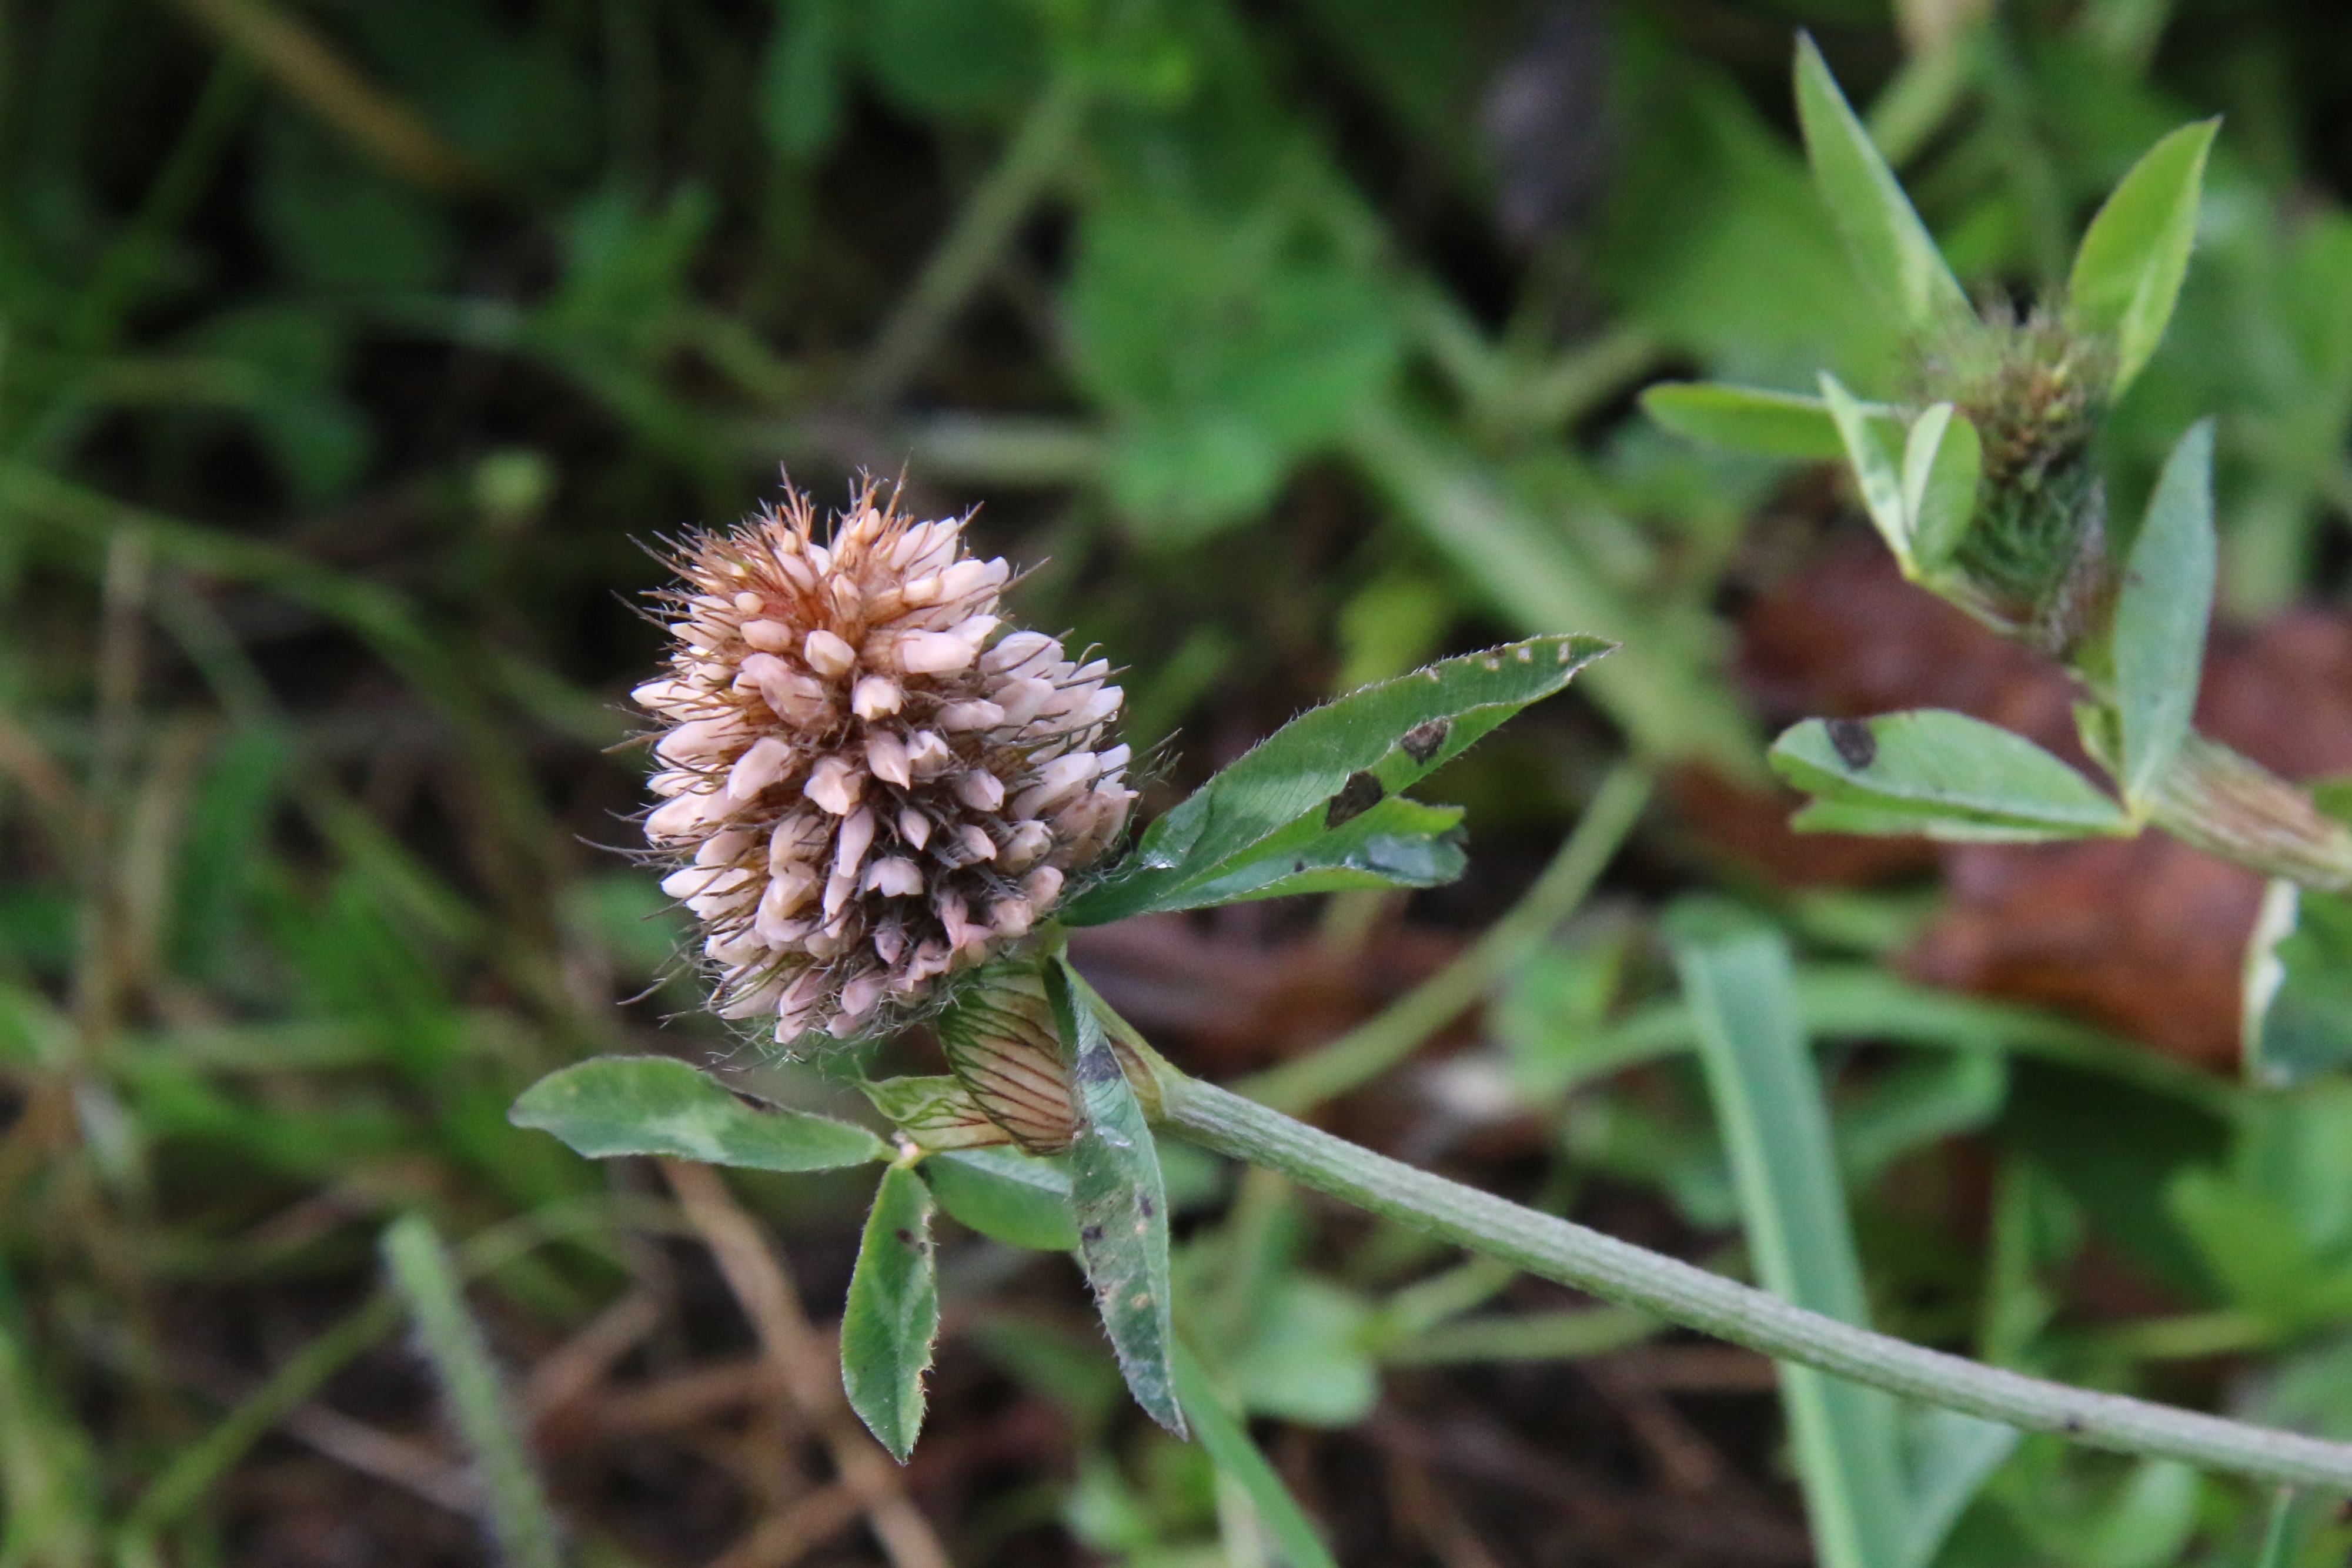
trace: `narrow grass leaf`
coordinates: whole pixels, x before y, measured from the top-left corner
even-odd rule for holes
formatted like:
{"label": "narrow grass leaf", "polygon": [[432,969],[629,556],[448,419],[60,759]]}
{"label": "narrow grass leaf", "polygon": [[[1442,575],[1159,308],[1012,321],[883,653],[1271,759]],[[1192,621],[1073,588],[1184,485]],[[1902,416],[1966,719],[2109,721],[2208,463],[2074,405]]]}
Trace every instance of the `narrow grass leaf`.
{"label": "narrow grass leaf", "polygon": [[878,1441],[903,1464],[919,1437],[925,1408],[924,1375],[930,1366],[940,1321],[937,1277],[930,1226],[934,1207],[930,1191],[910,1166],[894,1163],[884,1171],[865,1228],[848,1290],[840,1338],[844,1386],[852,1406]]}
{"label": "narrow grass leaf", "polygon": [[[1098,924],[1148,911],[1186,907],[1199,887],[1227,877],[1263,887],[1254,865],[1279,833],[1277,851],[1313,866],[1307,851],[1325,832],[1338,833],[1379,803],[1418,781],[1525,706],[1554,693],[1613,645],[1598,637],[1545,636],[1444,661],[1318,706],[1281,727],[1152,824],[1122,873],[1066,907],[1061,917],[1071,925]],[[1414,831],[1439,831],[1435,817],[1413,818]],[[1399,825],[1405,820],[1392,813],[1381,821]]]}
{"label": "narrow grass leaf", "polygon": [[2248,948],[2244,979],[2243,1059],[2249,1081],[2266,1089],[2288,1088],[2352,1066],[2352,898],[2299,887],[2282,878],[2270,883]]}
{"label": "narrow grass leaf", "polygon": [[1973,319],[1966,296],[1890,169],[1851,108],[1810,37],[1800,35],[1795,69],[1795,90],[1803,139],[1816,183],[1862,278],[1894,308],[1906,326],[1918,331]]}
{"label": "narrow grass leaf", "polygon": [[714,1078],[672,1057],[598,1057],[550,1074],[520,1095],[508,1114],[515,1125],[551,1132],[579,1154],[593,1158],[627,1155],[668,1155],[715,1164],[791,1173],[836,1168],[889,1157],[888,1148],[870,1132],[847,1123],[800,1112],[752,1107]]}
{"label": "narrow grass leaf", "polygon": [[2112,647],[2122,750],[2120,783],[2127,801],[2144,810],[2189,732],[2215,589],[2218,548],[2213,517],[2211,478],[2214,425],[2210,418],[2193,424],[2175,446],[2166,464],[2129,554],[2115,613]]}
{"label": "narrow grass leaf", "polygon": [[2130,831],[2130,820],[2113,801],[2058,757],[2011,731],[1950,710],[1921,709],[1859,720],[1807,720],[1777,738],[1767,758],[1777,773],[1822,801],[1798,816],[1797,826],[1814,831],[1908,832],[1964,841],[2025,841]]}
{"label": "narrow grass leaf", "polygon": [[47,1385],[39,1358],[22,1333],[23,1322],[5,1277],[0,1277],[0,1499],[5,1499],[5,1522],[0,1522],[0,1563],[15,1565],[79,1564],[98,1561],[102,1502],[97,1454],[88,1433]]}
{"label": "narrow grass leaf", "polygon": [[[1706,905],[1685,905],[1670,916],[1668,934],[1684,989],[1697,1024],[1701,1058],[1737,1189],[1750,1256],[1764,1286],[1791,1301],[1860,1327],[1868,1325],[1867,1306],[1820,1082],[1797,1013],[1788,946],[1775,930]],[[1911,1511],[1900,1463],[1898,1407],[1889,1395],[1785,1364],[1780,1374],[1816,1548],[1826,1568],[1881,1568],[1900,1561]]]}
{"label": "narrow grass leaf", "polygon": [[1906,501],[1902,426],[1895,422],[1877,419],[1828,371],[1819,377],[1824,398],[1871,518],[1906,577],[1916,577],[1917,570]]}
{"label": "narrow grass leaf", "polygon": [[1187,1346],[1178,1343],[1174,1357],[1176,1389],[1197,1437],[1217,1471],[1245,1493],[1278,1556],[1292,1568],[1337,1568],[1336,1562],[1313,1522],[1249,1435],[1240,1417],[1223,1401],[1208,1374]]}
{"label": "narrow grass leaf", "polygon": [[2293,1488],[2281,1486],[2273,1495],[2266,1518],[2263,1536],[2253,1568],[2290,1568],[2298,1537],[2294,1491]]}
{"label": "narrow grass leaf", "polygon": [[1723,383],[1677,382],[1652,386],[1642,394],[1640,402],[1649,416],[1662,426],[1686,438],[1733,450],[1798,460],[1826,460],[1839,457],[1845,452],[1837,424],[1824,400],[1801,394]]}
{"label": "narrow grass leaf", "polygon": [[1908,434],[1903,465],[1903,494],[1906,529],[1917,570],[1930,579],[1942,570],[1957,551],[1974,513],[1981,467],[1981,441],[1973,424],[1946,402],[1930,406],[1913,424]]}
{"label": "narrow grass leaf", "polygon": [[1185,1420],[1175,1393],[1167,1202],[1153,1136],[1100,1021],[1066,961],[1057,959],[1045,975],[1070,1078],[1079,1092],[1080,1128],[1067,1157],[1080,1259],[1129,1388],[1146,1413],[1179,1437],[1186,1435]]}
{"label": "narrow grass leaf", "polygon": [[2205,165],[2221,121],[2218,118],[2180,127],[2156,142],[2111,193],[2087,229],[2073,264],[2068,284],[2067,321],[2077,330],[2107,338],[2115,347],[2116,363],[2108,396],[2119,396],[2152,356],[2168,323],[2188,265],[2194,238]]}
{"label": "narrow grass leaf", "polygon": [[2144,1458],[2135,1464],[2128,1478],[2107,1508],[2081,1533],[2073,1556],[2084,1568],[2158,1568],[2178,1562],[2197,1525],[2200,1482],[2196,1470],[2177,1460]]}
{"label": "narrow grass leaf", "polygon": [[1007,1148],[974,1148],[941,1154],[924,1161],[919,1168],[943,1209],[969,1228],[1007,1245],[1045,1251],[1071,1251],[1079,1244],[1072,1210],[1070,1177],[1061,1160],[1033,1157]]}
{"label": "narrow grass leaf", "polygon": [[1911,1493],[1907,1527],[1898,1568],[1930,1568],[1965,1509],[2018,1446],[2021,1435],[2014,1428],[1955,1411],[1926,1407],[1908,1412]]}
{"label": "narrow grass leaf", "polygon": [[394,1289],[406,1302],[421,1346],[443,1393],[455,1426],[475,1465],[490,1529],[502,1561],[512,1568],[560,1568],[562,1552],[559,1528],[523,1446],[519,1428],[482,1333],[463,1301],[457,1267],[436,1228],[423,1214],[410,1213],[394,1221],[383,1235],[382,1249]]}

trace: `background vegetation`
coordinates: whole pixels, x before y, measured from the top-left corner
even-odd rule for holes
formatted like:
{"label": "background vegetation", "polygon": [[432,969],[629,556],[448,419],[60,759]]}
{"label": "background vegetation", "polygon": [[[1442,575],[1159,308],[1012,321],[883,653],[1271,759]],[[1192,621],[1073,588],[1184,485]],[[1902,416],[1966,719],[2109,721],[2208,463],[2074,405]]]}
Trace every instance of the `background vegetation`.
{"label": "background vegetation", "polygon": [[[2117,511],[2132,515],[2182,428],[2220,413],[2224,613],[2200,723],[2295,778],[2352,770],[2352,622],[2342,614],[2352,493],[2352,19],[2320,0],[1715,3],[515,0],[51,0],[0,12],[0,1564],[481,1563],[533,1487],[498,1440],[495,1366],[581,1563],[1262,1561],[1248,1502],[1128,1407],[1068,1264],[951,1232],[932,1431],[909,1469],[890,1467],[841,1408],[826,1347],[867,1194],[861,1176],[777,1181],[584,1162],[505,1118],[520,1087],[596,1051],[724,1054],[748,1087],[856,1114],[817,1073],[759,1061],[698,1013],[653,877],[598,846],[631,843],[640,765],[620,697],[655,655],[630,598],[657,579],[640,540],[740,515],[790,475],[828,502],[870,468],[1029,565],[1021,607],[1125,664],[1137,746],[1166,744],[1155,810],[1307,702],[1507,634],[1601,632],[1625,648],[1429,788],[1470,806],[1470,879],[1408,903],[1360,894],[1144,920],[1088,934],[1080,967],[1187,1069],[1232,1079],[1347,1040],[1275,1089],[1377,1146],[1736,1271],[1740,1215],[1656,918],[1694,894],[1741,900],[1797,944],[1796,998],[1832,1076],[1835,1146],[1880,1326],[2040,1372],[2352,1436],[2352,1086],[2326,1074],[2288,1093],[2239,1086],[2235,980],[2260,884],[2168,841],[1953,850],[1786,835],[1761,746],[1786,719],[1940,703],[2073,747],[2065,681],[1896,580],[1831,470],[1706,453],[1639,417],[1643,385],[1694,373],[1810,391],[1815,366],[1899,399],[1899,342],[1858,289],[1796,153],[1787,68],[1794,27],[1811,27],[1968,285],[1995,301],[2059,282],[2089,209],[2159,133],[2223,111],[2193,266],[2169,338],[2115,415],[2105,453]],[[1768,1366],[1486,1268],[1171,1150],[1189,1312],[1284,1475],[1350,1565],[1794,1562],[1809,1553]],[[1944,1564],[2251,1563],[2263,1500],[2173,1465],[2113,1462],[2033,1441],[1970,1473]],[[1603,829],[1640,805],[1628,758],[1658,786],[1597,894],[1545,858],[1599,796]],[[2339,1562],[2352,1536],[2315,1506],[2296,1561]]]}

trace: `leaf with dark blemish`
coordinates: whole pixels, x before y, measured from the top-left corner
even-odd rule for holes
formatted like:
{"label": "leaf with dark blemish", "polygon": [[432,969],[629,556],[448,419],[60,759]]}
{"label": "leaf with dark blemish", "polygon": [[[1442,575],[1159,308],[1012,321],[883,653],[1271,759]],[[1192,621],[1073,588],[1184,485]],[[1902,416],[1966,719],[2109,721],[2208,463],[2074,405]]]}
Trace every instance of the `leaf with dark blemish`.
{"label": "leaf with dark blemish", "polygon": [[933,1205],[929,1190],[910,1166],[894,1164],[884,1172],[864,1234],[850,1283],[840,1337],[844,1387],[856,1412],[883,1445],[903,1463],[914,1446],[924,1415],[923,1375],[929,1366],[940,1321],[936,1270],[929,1239]]}
{"label": "leaf with dark blemish", "polygon": [[1160,1425],[1181,1437],[1187,1431],[1173,1389],[1170,1249],[1163,1184],[1150,1129],[1099,1020],[1062,959],[1056,959],[1045,974],[1065,1057],[1078,1091],[1079,1132],[1066,1157],[1079,1231],[1079,1255],[1126,1382],[1139,1405]]}
{"label": "leaf with dark blemish", "polygon": [[1451,720],[1437,717],[1416,726],[1403,736],[1400,743],[1404,750],[1416,763],[1426,764],[1443,747],[1452,729]]}
{"label": "leaf with dark blemish", "polygon": [[1385,792],[1379,779],[1367,771],[1358,771],[1349,776],[1341,789],[1328,800],[1323,823],[1327,831],[1336,829],[1370,810],[1384,798]]}
{"label": "leaf with dark blemish", "polygon": [[1877,750],[1875,737],[1868,722],[1851,718],[1838,718],[1826,721],[1825,727],[1832,745],[1848,767],[1857,771],[1869,768],[1875,758]]}
{"label": "leaf with dark blemish", "polygon": [[1612,645],[1592,637],[1550,637],[1436,664],[1419,673],[1363,688],[1294,718],[1153,823],[1121,866],[1056,910],[1064,924],[1076,926],[1253,898],[1360,887],[1433,885],[1460,874],[1459,858],[1436,841],[1453,823],[1433,820],[1438,808],[1417,807],[1402,792],[1525,706],[1555,692]]}

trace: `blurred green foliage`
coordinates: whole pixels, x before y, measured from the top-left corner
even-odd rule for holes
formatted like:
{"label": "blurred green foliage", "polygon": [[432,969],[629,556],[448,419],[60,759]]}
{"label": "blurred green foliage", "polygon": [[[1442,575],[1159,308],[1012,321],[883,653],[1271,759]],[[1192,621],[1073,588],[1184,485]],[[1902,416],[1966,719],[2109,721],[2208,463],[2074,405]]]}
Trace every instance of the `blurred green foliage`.
{"label": "blurred green foliage", "polygon": [[[626,1050],[727,1051],[669,962],[678,931],[646,874],[586,845],[629,841],[636,783],[618,702],[654,645],[620,601],[657,574],[635,541],[743,512],[784,463],[827,499],[856,467],[907,472],[925,507],[990,502],[981,531],[1027,563],[1024,612],[1105,643],[1181,781],[1310,699],[1497,636],[1581,632],[1622,639],[1569,719],[1444,777],[1479,833],[1557,831],[1619,752],[1762,777],[1761,738],[1724,678],[1722,608],[1756,517],[1795,470],[1681,444],[1632,413],[1644,383],[1689,372],[1806,393],[1825,364],[1864,397],[1904,402],[1901,337],[1858,284],[1801,164],[1785,68],[1795,26],[1810,26],[1972,296],[2010,298],[2058,283],[2095,204],[2161,133],[2222,112],[2179,314],[2116,413],[2105,455],[2116,516],[2135,517],[2183,428],[2216,414],[2223,598],[2235,615],[2340,593],[2352,406],[2352,159],[2342,140],[2352,24],[2332,5],[2232,0],[1814,0],[1183,3],[1173,0],[42,0],[0,23],[0,1565],[241,1562],[257,1506],[231,1485],[265,1431],[393,1328],[374,1239],[402,1213],[429,1211],[501,1347],[558,1343],[631,1285],[651,1199],[505,1116],[524,1084],[589,1052]],[[2198,1078],[2063,1019],[1916,991],[1871,967],[1916,915],[1906,894],[1811,905],[1763,894],[1800,934],[1795,1004],[1831,1071],[1829,1108],[1878,1322],[2030,1369],[2352,1434],[2352,1295],[2340,1077],[2272,1094]],[[1646,915],[1620,906],[1507,978],[1493,1035],[1448,1081],[1543,1120],[1552,1203],[1590,1176],[1641,1192],[1702,1233],[1737,1215],[1690,1042]],[[1238,1408],[1312,1426],[1360,1416],[1387,1360],[1505,1288],[1390,1236],[1333,1233],[1280,1191],[1236,1198],[1170,1155],[1180,1316]],[[1100,1347],[1009,1303],[963,1333],[1013,1381],[1065,1411],[1080,1456],[1031,1511],[1134,1563],[1252,1561],[1251,1517],[1200,1452],[1125,1421]],[[1941,1564],[2251,1563],[2267,1500],[2171,1468],[2114,1465],[2028,1441],[1961,1517]],[[1970,1130],[1994,1194],[1981,1250],[1906,1216],[1898,1180]],[[790,1235],[854,1232],[860,1184],[740,1185]],[[2083,1258],[2114,1255],[2164,1288],[2158,1307],[2101,1314],[2069,1295]],[[858,1116],[814,1073],[739,1061],[767,1094]],[[1665,832],[1640,892],[1722,880]],[[630,1548],[593,1500],[559,1495],[583,1552]],[[992,1560],[1010,1527],[942,1520],[961,1561]],[[2315,1516],[2294,1561],[2340,1561],[2347,1532]],[[1623,1340],[1571,1329],[1560,1355]]]}

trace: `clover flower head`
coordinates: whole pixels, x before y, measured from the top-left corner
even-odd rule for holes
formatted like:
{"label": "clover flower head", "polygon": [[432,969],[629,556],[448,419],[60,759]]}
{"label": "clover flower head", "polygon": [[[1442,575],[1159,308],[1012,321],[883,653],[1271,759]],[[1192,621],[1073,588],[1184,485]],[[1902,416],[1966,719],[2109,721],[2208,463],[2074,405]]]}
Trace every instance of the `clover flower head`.
{"label": "clover flower head", "polygon": [[1053,636],[1003,627],[997,611],[1009,567],[963,552],[963,519],[917,521],[869,484],[822,539],[807,497],[796,494],[730,532],[689,535],[670,554],[682,585],[657,597],[675,643],[668,674],[632,694],[659,725],[647,841],[676,865],[662,884],[702,922],[704,953],[718,973],[713,1009],[733,1019],[772,1018],[780,1042],[818,1029],[845,1039],[926,998],[942,979],[1024,934],[1121,831],[1135,793],[1123,782],[1129,747],[1104,743],[1122,699],[1104,661],[1074,662]]}

